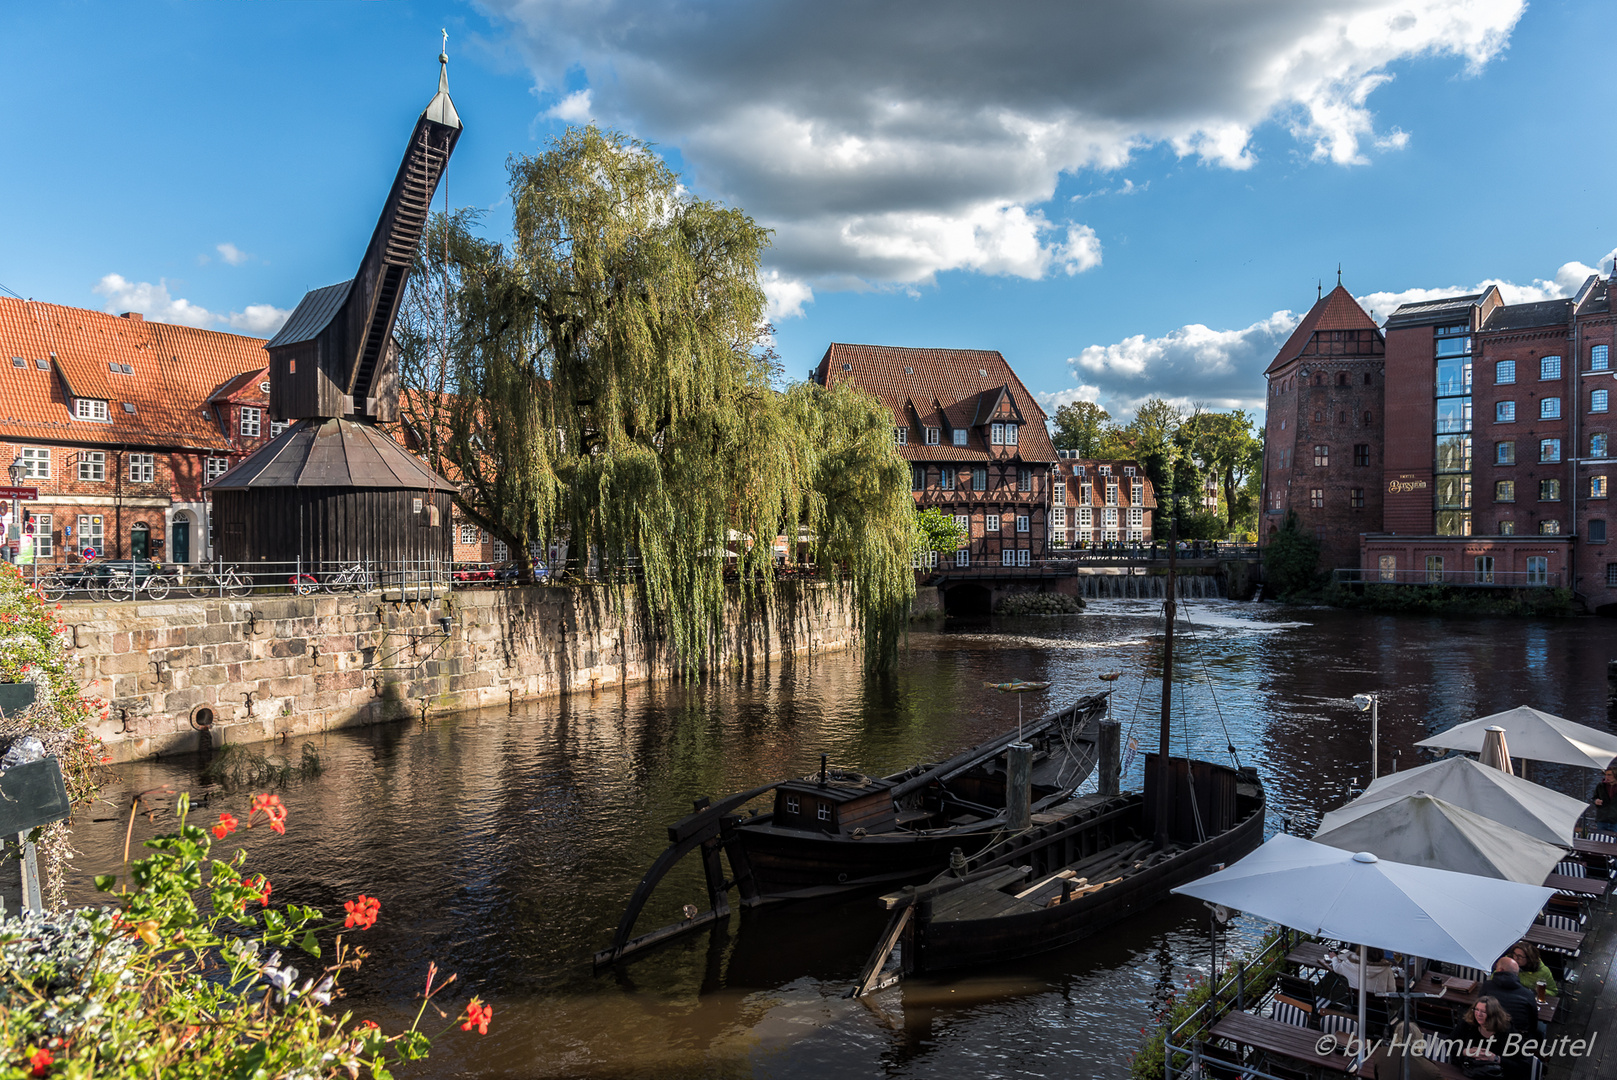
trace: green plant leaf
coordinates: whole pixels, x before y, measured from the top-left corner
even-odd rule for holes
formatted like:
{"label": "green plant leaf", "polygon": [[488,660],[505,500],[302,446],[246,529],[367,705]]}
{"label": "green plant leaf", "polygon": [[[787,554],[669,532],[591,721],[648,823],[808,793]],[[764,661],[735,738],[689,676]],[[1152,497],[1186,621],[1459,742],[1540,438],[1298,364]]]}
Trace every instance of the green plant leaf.
{"label": "green plant leaf", "polygon": [[300,947],[306,952],[316,957],[321,956],[321,949],[315,936],[313,931],[306,931],[300,943]]}
{"label": "green plant leaf", "polygon": [[111,892],[116,888],[117,876],[112,874],[96,875],[94,879],[95,886],[98,891],[107,892]]}

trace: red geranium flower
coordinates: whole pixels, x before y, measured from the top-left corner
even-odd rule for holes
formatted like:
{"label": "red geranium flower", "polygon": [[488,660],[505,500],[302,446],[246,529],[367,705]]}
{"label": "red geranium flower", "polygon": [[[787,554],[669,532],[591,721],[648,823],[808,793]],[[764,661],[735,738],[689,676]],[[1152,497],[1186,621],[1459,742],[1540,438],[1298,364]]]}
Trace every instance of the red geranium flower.
{"label": "red geranium flower", "polygon": [[279,834],[285,834],[284,822],[287,812],[278,795],[262,793],[254,796],[247,824],[251,827],[252,820],[261,812],[267,817],[270,828]]}
{"label": "red geranium flower", "polygon": [[211,830],[216,838],[221,839],[233,832],[238,826],[239,822],[234,816],[227,812],[221,812],[218,823]]}
{"label": "red geranium flower", "polygon": [[379,910],[379,900],[360,893],[356,901],[345,902],[346,919],[344,924],[345,928],[354,928],[367,929],[375,924]]}
{"label": "red geranium flower", "polygon": [[466,1012],[466,1017],[461,1024],[461,1030],[469,1031],[476,1027],[479,1034],[487,1034],[489,1022],[492,1016],[492,1007],[481,1003],[480,999],[474,997],[468,1004]]}
{"label": "red geranium flower", "polygon": [[272,890],[272,884],[265,876],[259,875],[249,883],[249,887],[260,891],[259,900],[261,906],[267,906]]}
{"label": "red geranium flower", "polygon": [[32,1076],[37,1077],[42,1077],[46,1076],[49,1068],[54,1061],[54,1056],[48,1049],[40,1048],[33,1051],[28,1060],[33,1068]]}

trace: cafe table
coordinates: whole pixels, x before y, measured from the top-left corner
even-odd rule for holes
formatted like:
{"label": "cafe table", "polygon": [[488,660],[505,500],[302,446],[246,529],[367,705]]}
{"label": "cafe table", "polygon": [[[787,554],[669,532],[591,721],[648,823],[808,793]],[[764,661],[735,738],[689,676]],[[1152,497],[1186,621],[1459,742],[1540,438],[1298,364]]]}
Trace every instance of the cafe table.
{"label": "cafe table", "polygon": [[1603,855],[1611,857],[1617,857],[1617,844],[1604,841],[1599,841],[1583,838],[1576,838],[1573,844],[1573,850],[1582,853]]}
{"label": "cafe table", "polygon": [[1240,1011],[1234,1011],[1219,1019],[1209,1030],[1210,1036],[1290,1058],[1307,1065],[1338,1073],[1352,1073],[1354,1058],[1339,1048],[1347,1042],[1347,1035],[1337,1036],[1338,1048],[1324,1053],[1320,1053],[1323,1034],[1319,1031]]}
{"label": "cafe table", "polygon": [[[1480,985],[1477,980],[1429,972],[1416,981],[1414,989],[1427,994],[1437,1000],[1457,1006],[1461,1010],[1468,1008],[1476,1002]],[[1538,1015],[1540,1020],[1548,1024],[1554,1018],[1558,1003],[1557,997],[1553,996],[1538,1005]]]}
{"label": "cafe table", "polygon": [[1543,883],[1547,887],[1581,896],[1599,897],[1604,895],[1608,881],[1550,873]]}
{"label": "cafe table", "polygon": [[1325,970],[1329,970],[1326,960],[1327,947],[1323,944],[1315,941],[1302,941],[1286,954],[1285,960],[1298,966]]}
{"label": "cafe table", "polygon": [[1533,924],[1523,936],[1525,940],[1537,946],[1550,948],[1567,953],[1575,953],[1580,949],[1586,932],[1564,930],[1541,924]]}

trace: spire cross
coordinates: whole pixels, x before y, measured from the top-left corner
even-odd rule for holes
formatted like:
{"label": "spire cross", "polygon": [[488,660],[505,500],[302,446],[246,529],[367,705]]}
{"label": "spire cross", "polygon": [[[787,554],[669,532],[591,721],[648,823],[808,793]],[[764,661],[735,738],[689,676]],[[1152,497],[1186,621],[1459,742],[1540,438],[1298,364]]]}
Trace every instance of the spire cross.
{"label": "spire cross", "polygon": [[447,64],[447,28],[441,28],[442,40],[440,59],[441,64]]}

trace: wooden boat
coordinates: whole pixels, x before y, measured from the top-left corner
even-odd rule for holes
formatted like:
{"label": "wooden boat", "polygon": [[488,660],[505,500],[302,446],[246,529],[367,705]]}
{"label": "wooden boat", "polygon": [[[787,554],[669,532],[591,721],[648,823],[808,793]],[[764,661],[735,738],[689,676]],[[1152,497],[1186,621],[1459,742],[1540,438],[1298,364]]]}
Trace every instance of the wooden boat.
{"label": "wooden boat", "polygon": [[[1018,741],[1031,745],[1031,813],[1034,822],[1046,821],[1049,809],[1066,801],[1093,771],[1096,762],[1095,725],[1105,713],[1107,694],[1095,694],[938,763],[919,765],[879,779],[823,764],[819,774],[764,785],[714,803],[699,799],[694,813],[669,827],[670,847],[654,862],[631,897],[611,946],[595,955],[599,965],[729,915],[728,889],[736,888],[742,906],[840,897],[929,878],[947,866],[953,852],[974,853],[1001,836],[1007,825],[1008,768],[1002,754]],[[705,913],[689,912],[686,921],[631,939],[636,918],[658,882],[683,856],[700,848],[712,908]],[[744,804],[773,793],[771,809],[744,817],[737,812]],[[721,852],[730,860],[731,877],[724,877]]]}
{"label": "wooden boat", "polygon": [[[1111,795],[1086,795],[1066,803],[1055,820],[981,851],[963,875],[948,873],[928,884],[881,898],[894,915],[861,979],[860,994],[889,985],[904,973],[930,973],[1017,959],[1070,945],[1164,899],[1173,887],[1205,875],[1255,849],[1262,841],[1265,800],[1255,769],[1234,769],[1209,762],[1172,758],[1169,765],[1175,792],[1167,846],[1155,846],[1155,754],[1147,756],[1145,791]],[[894,946],[901,945],[897,964],[887,963]]]}
{"label": "wooden boat", "polygon": [[[1262,841],[1266,795],[1255,770],[1171,756],[1168,751],[1175,608],[1171,544],[1167,597],[1160,749],[1146,758],[1143,792],[1117,793],[1116,753],[1108,753],[1100,783],[1104,793],[1075,798],[1055,807],[1036,828],[1004,839],[970,857],[951,859],[951,868],[928,884],[885,895],[880,902],[893,913],[853,992],[854,997],[891,985],[908,972],[935,972],[1018,959],[1071,944],[1166,898],[1173,887],[1203,876],[1255,849]],[[1110,724],[1101,741],[1115,747],[1116,731]]]}

